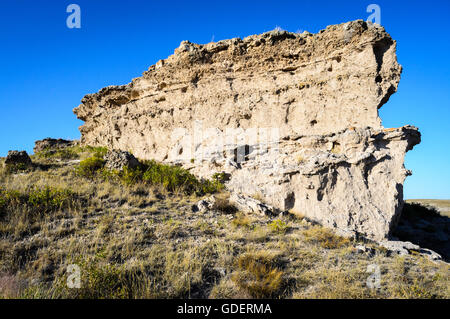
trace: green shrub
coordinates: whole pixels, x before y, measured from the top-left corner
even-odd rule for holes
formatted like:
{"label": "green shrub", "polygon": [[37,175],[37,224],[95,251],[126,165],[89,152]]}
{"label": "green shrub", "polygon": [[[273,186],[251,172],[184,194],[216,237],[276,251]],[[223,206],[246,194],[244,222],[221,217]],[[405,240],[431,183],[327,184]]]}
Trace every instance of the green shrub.
{"label": "green shrub", "polygon": [[138,182],[143,181],[143,174],[144,174],[141,168],[140,167],[133,169],[132,169],[128,167],[124,167],[122,171],[118,173],[119,172],[113,172],[113,174],[118,174],[118,175],[124,184],[128,185],[132,185],[137,183]]}
{"label": "green shrub", "polygon": [[29,212],[39,213],[45,213],[62,209],[69,207],[75,195],[72,191],[65,189],[59,189],[46,186],[43,188],[34,187],[27,192],[21,192],[13,190],[8,190],[0,189],[0,212],[13,211],[17,209],[25,210]]}
{"label": "green shrub", "polygon": [[288,228],[287,224],[283,221],[279,219],[275,219],[277,220],[273,220],[270,224],[269,222],[268,226],[272,232],[277,233],[285,233]]}
{"label": "green shrub", "polygon": [[76,173],[77,175],[89,178],[93,178],[97,173],[100,169],[102,169],[105,163],[105,159],[95,156],[94,156],[81,161],[76,169]]}
{"label": "green shrub", "polygon": [[[69,273],[62,274],[55,279],[52,287],[42,289],[45,293],[43,294],[38,291],[38,296],[41,295],[45,298],[82,299],[124,299],[132,297],[132,288],[134,288],[132,278],[123,267],[111,264],[101,265],[93,260],[88,261],[83,261],[75,264],[80,265],[80,271],[81,279],[79,288],[68,288],[67,281]],[[36,298],[36,293],[33,285],[23,294],[22,298]],[[135,281],[139,280],[137,277]]]}
{"label": "green shrub", "polygon": [[94,264],[84,265],[81,270],[81,285],[80,289],[76,289],[76,298],[87,299],[121,299],[128,298],[129,292],[127,285],[126,277],[124,271],[117,266],[108,264],[102,267]]}
{"label": "green shrub", "polygon": [[222,174],[215,174],[212,180],[204,179],[199,180],[187,170],[181,167],[159,163],[153,160],[142,163],[139,167],[135,168],[124,167],[122,171],[108,170],[104,168],[105,161],[102,157],[106,151],[106,148],[91,148],[96,152],[94,156],[81,161],[76,169],[76,174],[83,177],[92,178],[99,175],[104,179],[113,180],[118,180],[127,185],[133,185],[137,183],[144,183],[150,185],[161,186],[169,192],[182,192],[186,194],[191,194],[195,193],[199,195],[217,192],[224,189],[222,182],[223,178]]}
{"label": "green shrub", "polygon": [[140,182],[151,185],[161,186],[170,192],[182,192],[186,194],[202,194],[213,193],[223,189],[223,185],[217,180],[205,180],[207,179],[198,180],[193,174],[179,166],[174,166],[158,163],[155,161],[146,161],[139,167],[133,169],[126,167],[120,172],[106,172],[102,175],[109,177],[116,176],[124,183],[130,185]]}
{"label": "green shrub", "polygon": [[69,206],[72,199],[74,195],[70,190],[62,190],[46,186],[43,189],[35,188],[30,191],[28,195],[28,205],[38,212],[43,213],[53,211],[64,208]]}
{"label": "green shrub", "polygon": [[146,168],[143,177],[144,181],[154,185],[161,185],[169,191],[175,191],[181,189],[187,192],[193,192],[198,185],[198,182],[194,175],[190,174],[187,170],[177,166],[172,166],[158,163],[154,161],[149,161],[145,163]]}
{"label": "green shrub", "polygon": [[83,149],[84,150],[91,153],[93,157],[102,158],[105,156],[108,150],[106,147],[98,147],[88,146],[84,146]]}
{"label": "green shrub", "polygon": [[25,191],[20,191],[0,189],[0,234],[6,234],[21,238],[24,236],[32,234],[39,230],[41,221],[50,213],[54,214],[60,212],[64,209],[69,208],[74,208],[78,200],[77,196],[69,190],[48,187],[40,188],[35,187]]}

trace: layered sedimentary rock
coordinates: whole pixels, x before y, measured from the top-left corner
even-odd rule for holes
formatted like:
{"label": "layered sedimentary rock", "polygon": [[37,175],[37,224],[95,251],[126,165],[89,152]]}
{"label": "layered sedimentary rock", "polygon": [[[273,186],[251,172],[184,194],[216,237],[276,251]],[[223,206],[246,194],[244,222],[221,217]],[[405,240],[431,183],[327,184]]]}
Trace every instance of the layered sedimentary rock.
{"label": "layered sedimentary rock", "polygon": [[137,157],[181,164],[199,176],[208,177],[217,172],[226,173],[228,190],[249,196],[258,195],[264,202],[281,210],[290,210],[348,234],[357,234],[378,240],[386,239],[395,226],[403,204],[402,185],[408,173],[403,166],[405,153],[421,140],[417,129],[409,126],[397,129],[383,129],[377,111],[397,89],[401,72],[395,53],[396,43],[382,27],[359,20],[329,27],[316,34],[273,31],[241,39],[237,38],[201,45],[183,41],[174,54],[152,66],[144,74],[127,85],[106,87],[97,93],[85,96],[74,112],[85,124],[81,127],[82,143],[132,151]]}

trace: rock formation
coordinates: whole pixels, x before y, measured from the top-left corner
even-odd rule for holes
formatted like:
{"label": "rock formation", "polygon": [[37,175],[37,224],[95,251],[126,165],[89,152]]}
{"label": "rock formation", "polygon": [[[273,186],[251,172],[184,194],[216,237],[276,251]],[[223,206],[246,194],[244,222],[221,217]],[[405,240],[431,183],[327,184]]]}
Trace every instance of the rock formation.
{"label": "rock formation", "polygon": [[140,164],[138,160],[130,153],[126,151],[114,150],[110,150],[104,155],[105,163],[105,167],[111,170],[116,170],[120,171],[124,169],[125,166],[133,169],[137,168]]}
{"label": "rock formation", "polygon": [[329,27],[316,34],[273,31],[262,34],[201,45],[183,41],[173,55],[151,67],[142,76],[123,86],[111,86],[84,97],[74,112],[85,123],[81,128],[81,143],[131,151],[136,157],[181,164],[199,176],[208,177],[217,172],[225,173],[229,178],[226,188],[243,196],[258,196],[261,201],[281,211],[289,210],[350,235],[359,235],[378,240],[387,239],[397,223],[403,204],[402,184],[409,173],[403,166],[405,153],[421,140],[418,130],[410,126],[394,129],[383,129],[377,111],[397,89],[401,72],[395,53],[396,43],[382,27],[359,20]]}
{"label": "rock formation", "polygon": [[35,145],[33,150],[35,154],[46,150],[54,152],[59,149],[62,149],[76,145],[79,142],[75,141],[62,139],[46,138],[46,139],[35,141]]}
{"label": "rock formation", "polygon": [[20,165],[23,167],[27,167],[32,166],[32,162],[30,157],[29,156],[26,151],[19,151],[11,150],[13,151],[8,151],[8,153],[4,163],[6,165]]}

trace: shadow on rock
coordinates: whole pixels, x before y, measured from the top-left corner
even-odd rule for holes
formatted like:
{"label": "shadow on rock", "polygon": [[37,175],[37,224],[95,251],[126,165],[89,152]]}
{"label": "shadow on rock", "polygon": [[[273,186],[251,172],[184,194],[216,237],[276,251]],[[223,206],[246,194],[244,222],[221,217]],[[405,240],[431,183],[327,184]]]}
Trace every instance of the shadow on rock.
{"label": "shadow on rock", "polygon": [[442,256],[442,259],[449,263],[450,260],[450,246],[449,242],[450,236],[450,218],[440,215],[436,209],[422,205],[418,203],[405,203],[400,221],[393,235],[402,241],[408,241],[421,247],[430,249],[436,252]]}

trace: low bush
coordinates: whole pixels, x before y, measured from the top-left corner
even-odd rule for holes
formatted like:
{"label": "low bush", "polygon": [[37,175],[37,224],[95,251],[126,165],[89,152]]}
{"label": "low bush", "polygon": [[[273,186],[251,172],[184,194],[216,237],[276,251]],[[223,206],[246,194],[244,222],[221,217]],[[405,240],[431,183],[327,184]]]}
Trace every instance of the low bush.
{"label": "low bush", "polygon": [[135,168],[124,167],[122,171],[109,170],[105,168],[105,161],[103,157],[107,151],[106,148],[91,148],[94,155],[80,162],[76,169],[76,174],[82,177],[93,178],[98,176],[110,180],[118,180],[129,186],[138,183],[142,183],[157,186],[161,186],[169,192],[182,192],[186,194],[196,194],[200,195],[217,192],[224,189],[223,181],[227,177],[223,174],[215,174],[211,180],[205,179],[198,179],[187,170],[181,167],[159,163],[153,160],[149,161],[145,161],[139,166]]}
{"label": "low bush", "polygon": [[142,183],[154,186],[160,186],[170,192],[181,192],[185,194],[192,194],[194,193],[200,195],[218,192],[224,188],[223,184],[217,179],[210,180],[204,179],[198,180],[195,176],[185,169],[178,166],[173,166],[160,163],[153,161],[145,161],[141,166],[133,169],[126,167],[121,171],[107,171],[105,168],[102,172],[103,177],[112,179],[117,178],[126,185],[133,185],[137,183]]}
{"label": "low bush", "polygon": [[277,220],[273,220],[270,224],[269,222],[268,226],[272,232],[277,233],[284,233],[287,231],[288,227],[288,225],[283,221],[279,219],[275,219]]}
{"label": "low bush", "polygon": [[40,213],[44,213],[59,210],[69,206],[74,196],[73,192],[69,190],[65,189],[60,189],[52,188],[47,186],[41,189],[35,188],[30,191],[28,195],[28,199],[27,204],[34,210]]}
{"label": "low bush", "polygon": [[105,161],[104,159],[96,156],[94,156],[81,161],[76,169],[76,175],[88,178],[92,178],[96,176],[99,171],[100,170],[104,167]]}
{"label": "low bush", "polygon": [[102,266],[93,263],[81,266],[81,280],[79,289],[71,289],[71,298],[88,299],[122,299],[129,298],[130,292],[130,284],[126,275],[126,272],[118,266],[109,264]]}
{"label": "low bush", "polygon": [[102,158],[105,156],[108,150],[106,147],[99,147],[89,146],[85,146],[81,148],[85,151],[91,153],[93,157]]}
{"label": "low bush", "polygon": [[66,272],[57,277],[51,284],[43,283],[29,286],[20,293],[20,298],[25,299],[47,299],[51,298],[58,299],[122,299],[131,298],[133,280],[131,280],[130,275],[120,266],[109,264],[105,265],[101,265],[97,262],[93,261],[84,261],[76,265],[80,266],[80,284],[79,288],[69,288],[68,285],[70,273]]}
{"label": "low bush", "polygon": [[74,207],[77,199],[76,195],[71,191],[67,189],[59,189],[46,186],[43,188],[34,187],[24,192],[13,190],[0,189],[0,225],[3,233],[14,233],[19,236],[30,232],[30,227],[34,227],[33,224],[37,221],[45,217],[47,214],[56,212],[67,208]]}
{"label": "low bush", "polygon": [[47,187],[39,188],[35,187],[30,189],[28,192],[21,192],[14,190],[10,190],[0,189],[0,211],[13,210],[19,206],[25,206],[28,211],[43,213],[49,212],[69,207],[69,206],[76,195],[72,191],[65,189],[59,189],[46,186]]}
{"label": "low bush", "polygon": [[[142,179],[143,181],[152,185],[160,185],[171,192],[181,191],[187,194],[195,193],[200,194],[213,193],[223,189],[223,185],[218,177],[208,180],[205,179],[199,180],[192,174],[188,171],[178,166],[174,166],[158,163],[155,161],[146,161],[143,165],[143,170]],[[137,172],[140,172],[139,168]]]}

